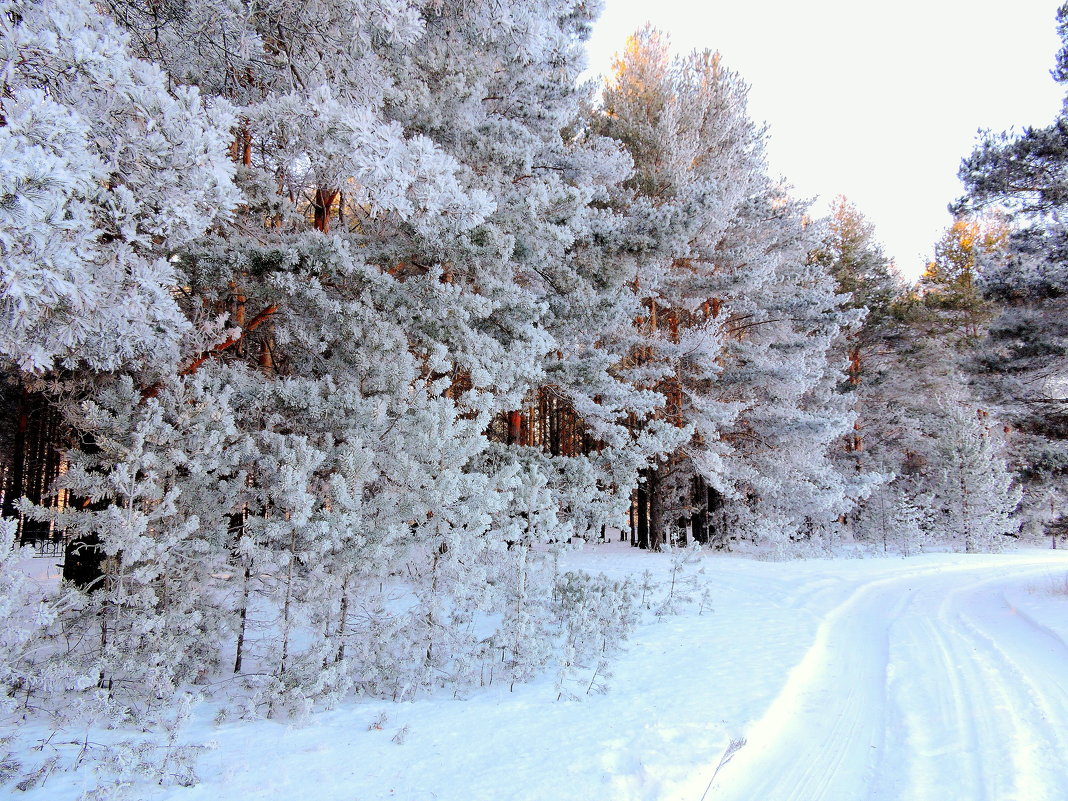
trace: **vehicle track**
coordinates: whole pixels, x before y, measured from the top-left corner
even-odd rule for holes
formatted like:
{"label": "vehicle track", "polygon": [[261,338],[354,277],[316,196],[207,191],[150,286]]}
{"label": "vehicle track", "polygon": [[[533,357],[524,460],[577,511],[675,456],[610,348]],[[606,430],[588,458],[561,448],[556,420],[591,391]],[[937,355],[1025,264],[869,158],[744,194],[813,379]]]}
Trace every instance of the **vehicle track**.
{"label": "vehicle track", "polygon": [[1037,559],[1007,568],[981,562],[945,569],[903,569],[902,574],[863,583],[823,619],[813,643],[765,714],[746,731],[748,744],[721,773],[707,795],[708,801],[946,801],[1061,801],[1068,797],[1068,773],[1063,756],[1068,748],[1068,646],[1055,635],[1014,611],[1005,599],[1003,585],[1033,579],[1065,565]]}

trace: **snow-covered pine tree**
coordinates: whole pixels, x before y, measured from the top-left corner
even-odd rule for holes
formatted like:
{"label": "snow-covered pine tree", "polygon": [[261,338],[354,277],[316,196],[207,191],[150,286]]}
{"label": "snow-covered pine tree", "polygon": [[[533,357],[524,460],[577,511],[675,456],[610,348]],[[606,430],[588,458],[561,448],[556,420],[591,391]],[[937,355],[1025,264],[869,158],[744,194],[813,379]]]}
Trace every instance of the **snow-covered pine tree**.
{"label": "snow-covered pine tree", "polygon": [[[231,110],[229,153],[242,203],[206,234],[172,245],[167,262],[183,336],[162,358],[79,383],[70,418],[91,441],[64,482],[89,504],[62,519],[73,531],[100,536],[108,560],[82,602],[86,622],[106,607],[108,647],[88,656],[116,693],[176,685],[202,672],[233,668],[251,689],[245,709],[268,714],[305,711],[315,700],[334,701],[349,689],[404,698],[445,683],[460,688],[478,679],[495,642],[516,642],[550,622],[554,564],[535,545],[585,532],[621,509],[620,498],[648,453],[664,449],[655,425],[632,436],[625,417],[648,412],[658,399],[616,375],[614,354],[598,352],[600,333],[630,316],[616,215],[596,206],[626,174],[627,162],[605,142],[573,128],[583,96],[574,87],[588,15],[566,3],[268,3],[249,13],[226,2],[142,5],[115,0],[108,5],[140,55],[165,66],[176,83],[197,86],[212,107]],[[592,444],[582,456],[493,441],[489,422],[549,386],[588,422]],[[147,657],[185,647],[185,656],[148,683],[139,668],[109,658],[123,647]],[[513,646],[510,673],[520,678],[544,663],[551,642]],[[519,613],[502,618],[496,639],[474,625],[476,615],[510,607]]]}
{"label": "snow-covered pine tree", "polygon": [[631,286],[643,307],[629,342],[628,377],[637,384],[663,394],[667,405],[660,417],[684,428],[690,439],[645,474],[646,486],[639,491],[639,514],[648,503],[653,544],[681,520],[707,515],[710,493],[691,494],[695,475],[749,536],[793,537],[834,521],[855,495],[825,455],[853,421],[834,391],[835,370],[828,362],[828,350],[848,316],[842,312],[829,275],[805,257],[814,244],[813,230],[804,223],[804,209],[768,177],[763,159],[764,131],[746,115],[746,85],[711,52],[672,60],[664,37],[648,27],[634,36],[619,59],[594,128],[620,141],[635,161],[635,173],[614,201],[625,215],[636,264]]}
{"label": "snow-covered pine tree", "polygon": [[90,3],[10,0],[0,6],[0,57],[4,75],[3,124],[0,133],[5,201],[0,208],[0,235],[4,240],[3,279],[0,289],[0,355],[26,370],[43,371],[59,364],[113,370],[141,358],[162,365],[177,361],[177,341],[189,328],[171,293],[177,279],[170,258],[176,250],[202,234],[216,220],[225,219],[239,198],[232,184],[234,168],[224,153],[232,118],[225,103],[206,105],[196,88],[172,88],[158,66],[133,58],[119,29]]}
{"label": "snow-covered pine tree", "polygon": [[842,472],[833,456],[856,419],[848,397],[838,391],[843,366],[835,348],[843,330],[857,320],[856,312],[843,308],[832,277],[820,266],[807,260],[816,232],[804,222],[801,205],[783,198],[771,185],[750,207],[748,233],[763,240],[763,261],[771,274],[759,291],[742,295],[737,304],[738,330],[722,380],[729,397],[745,404],[738,423],[726,435],[735,447],[732,466],[737,490],[728,503],[742,532],[780,544],[811,536],[837,538],[837,520],[865,493],[872,477],[852,469]]}
{"label": "snow-covered pine tree", "polygon": [[1016,537],[1020,523],[1015,514],[1021,494],[1001,453],[1000,426],[990,425],[988,413],[960,404],[946,404],[942,413],[943,427],[938,436],[937,450],[939,458],[934,486],[935,502],[940,514],[939,522],[949,537],[967,552],[999,550],[1006,543],[1006,537]]}
{"label": "snow-covered pine tree", "polygon": [[[994,304],[996,315],[969,368],[978,392],[1012,427],[1008,442],[1023,485],[1022,514],[1031,533],[1050,535],[1054,546],[1066,530],[1064,477],[1068,472],[1068,419],[1065,388],[1068,383],[1068,332],[1066,328],[1068,277],[1066,247],[1064,177],[1068,159],[1068,113],[1063,109],[1051,125],[998,134],[986,132],[973,153],[962,162],[959,175],[968,193],[956,207],[962,213],[993,210],[1008,212],[1013,229],[1004,250],[980,260],[978,286],[986,299]],[[1068,5],[1058,8],[1058,31],[1062,44],[1053,72],[1056,81],[1068,84]]]}
{"label": "snow-covered pine tree", "polygon": [[[187,602],[183,594],[166,591],[160,543],[186,542],[197,521],[186,514],[174,521],[174,488],[160,483],[162,444],[151,440],[165,426],[152,407],[140,408],[143,385],[176,373],[183,343],[194,331],[176,299],[175,253],[220,221],[226,221],[240,197],[232,184],[234,168],[225,151],[232,119],[226,104],[207,104],[195,88],[173,87],[157,66],[133,57],[123,32],[90,2],[15,2],[0,8],[0,52],[5,86],[0,144],[4,154],[5,201],[0,217],[4,248],[0,347],[6,367],[27,371],[18,378],[28,387],[32,370],[36,389],[49,385],[73,405],[100,386],[102,411],[135,426],[125,430],[124,472],[92,472],[113,455],[91,440],[93,425],[83,429],[86,461],[94,460],[91,477],[82,471],[85,504],[90,508],[79,521],[95,519],[94,531],[111,530],[109,557],[123,550],[128,558],[114,571],[92,571],[96,597],[65,591],[54,626],[42,622],[41,634],[70,635],[81,647],[68,649],[41,647],[23,677],[5,677],[9,689],[17,681],[27,694],[59,687],[78,690],[130,680],[131,673],[111,669],[148,641],[133,694],[150,699],[162,698],[175,681],[194,678],[207,647],[197,613],[167,632]],[[176,547],[174,558],[196,560],[203,552]],[[121,394],[124,408],[106,409],[106,399]],[[48,510],[23,508],[27,514],[49,517]],[[76,463],[68,473],[73,483],[80,470]],[[5,514],[19,499],[6,497]],[[68,699],[62,703],[70,709],[84,708]]]}
{"label": "snow-covered pine tree", "polygon": [[[904,290],[904,283],[876,239],[874,226],[867,220],[857,207],[842,195],[834,200],[819,246],[809,254],[809,259],[818,264],[835,279],[837,293],[844,298],[844,305],[850,309],[864,309],[863,320],[853,325],[846,333],[843,343],[848,366],[843,387],[846,391],[859,392],[864,383],[865,372],[870,372],[869,381],[878,377],[879,352],[892,312],[892,302]],[[871,370],[868,364],[870,356],[875,356],[876,363]]]}
{"label": "snow-covered pine tree", "polygon": [[911,455],[925,449],[930,441],[919,428],[918,421],[925,416],[914,407],[923,407],[928,395],[916,385],[935,371],[916,369],[916,359],[907,352],[917,346],[915,332],[900,320],[900,300],[906,286],[877,242],[875,229],[854,204],[843,197],[836,198],[819,245],[808,257],[833,275],[843,308],[864,314],[845,328],[833,347],[838,361],[844,365],[837,387],[851,402],[857,419],[834,455],[840,470],[847,474],[868,474],[870,492],[845,519],[855,539],[873,541],[887,549],[904,536],[912,550],[915,538],[915,523],[905,525],[900,533],[895,525],[899,515],[910,521],[916,488],[906,464]]}
{"label": "snow-covered pine tree", "polygon": [[630,288],[636,302],[632,328],[618,331],[610,344],[620,354],[625,376],[636,386],[661,397],[662,406],[634,419],[636,428],[677,427],[677,443],[647,467],[634,497],[638,545],[659,548],[682,514],[689,518],[695,470],[693,455],[698,452],[705,467],[703,480],[714,486],[722,483],[714,461],[724,448],[719,432],[737,411],[710,390],[722,370],[724,304],[737,278],[720,269],[715,249],[761,176],[760,130],[745,116],[745,85],[723,65],[717,53],[696,53],[686,59],[672,59],[666,38],[648,26],[631,37],[615,62],[615,72],[603,91],[602,107],[592,119],[592,129],[621,143],[635,163],[634,173],[611,200],[626,220],[622,233],[631,257]]}
{"label": "snow-covered pine tree", "polygon": [[923,489],[927,485],[921,477],[905,473],[878,485],[849,517],[849,528],[857,541],[870,543],[883,553],[900,553],[903,557],[919,553],[926,542],[944,542],[944,532],[939,530],[940,522],[935,512],[933,494]]}
{"label": "snow-covered pine tree", "polygon": [[1068,410],[1064,404],[1068,360],[1068,271],[1056,243],[1061,237],[1059,230],[1021,232],[1012,238],[1011,251],[984,264],[980,280],[983,295],[999,307],[999,314],[989,325],[986,339],[978,345],[969,366],[977,393],[997,410],[997,414],[1012,425],[1008,439],[1012,460],[1019,473],[1024,496],[1021,508],[1027,533],[1050,536],[1054,546],[1065,531],[1065,474],[1068,469]]}
{"label": "snow-covered pine tree", "polygon": [[79,590],[72,587],[63,623],[65,636],[83,643],[82,648],[57,651],[54,657],[60,667],[85,674],[123,706],[139,709],[173,699],[176,692],[215,671],[221,664],[220,636],[233,626],[226,599],[219,591],[214,577],[227,570],[231,552],[225,516],[245,487],[239,474],[239,433],[228,391],[209,370],[189,381],[161,388],[157,396],[146,400],[130,376],[123,376],[83,403],[72,423],[95,447],[70,451],[70,464],[61,481],[76,497],[88,499],[88,507],[58,512],[37,508],[28,514],[53,517],[74,541],[98,541],[103,556],[98,577]]}

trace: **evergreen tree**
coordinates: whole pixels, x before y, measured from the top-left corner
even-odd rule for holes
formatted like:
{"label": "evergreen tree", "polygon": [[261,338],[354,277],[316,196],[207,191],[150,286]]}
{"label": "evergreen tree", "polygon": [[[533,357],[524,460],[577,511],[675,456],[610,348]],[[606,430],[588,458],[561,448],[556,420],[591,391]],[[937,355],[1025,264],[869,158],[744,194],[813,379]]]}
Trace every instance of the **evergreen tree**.
{"label": "evergreen tree", "polygon": [[4,204],[0,204],[0,233],[3,243],[3,277],[0,289],[0,355],[27,371],[43,371],[58,365],[113,370],[139,359],[163,363],[176,361],[179,339],[190,330],[171,291],[178,282],[170,256],[231,211],[239,198],[232,184],[234,169],[224,152],[232,119],[226,104],[206,105],[196,88],[171,88],[158,66],[131,57],[121,31],[89,3],[11,0],[0,7],[0,59],[4,66],[3,124],[0,134]]}
{"label": "evergreen tree", "polygon": [[[1065,178],[1068,167],[1068,118],[1064,110],[1049,126],[999,134],[986,133],[972,154],[962,162],[960,176],[968,194],[955,205],[962,212],[993,208],[1008,213],[1013,227],[1005,248],[981,259],[979,287],[997,313],[970,366],[979,392],[1011,426],[1010,446],[1024,484],[1024,513],[1030,532],[1051,534],[1054,545],[1064,529],[1064,477],[1068,472],[1068,419],[1065,414],[1064,376],[1068,373],[1068,340],[1065,329],[1065,291],[1068,286],[1068,235],[1061,220],[1068,201]],[[1052,74],[1062,84],[1068,81],[1068,7],[1067,3],[1058,9],[1058,31],[1063,42]]]}
{"label": "evergreen tree", "polygon": [[991,309],[981,295],[978,274],[982,260],[993,256],[1005,248],[1008,237],[1008,228],[1004,220],[995,216],[959,217],[946,230],[934,247],[934,258],[928,263],[919,283],[923,303],[916,308],[925,323],[935,335],[953,337],[963,346],[971,346],[982,335],[984,326],[991,318]]}
{"label": "evergreen tree", "polygon": [[809,258],[827,269],[835,278],[843,308],[861,313],[835,345],[846,368],[837,388],[851,401],[857,418],[835,457],[842,472],[868,477],[866,494],[846,520],[854,538],[911,553],[921,541],[918,512],[925,489],[920,463],[927,464],[931,439],[924,427],[929,399],[942,391],[941,385],[930,381],[945,371],[927,363],[931,348],[916,337],[912,323],[903,319],[905,284],[875,238],[874,227],[853,204],[841,196],[834,202],[822,242]]}
{"label": "evergreen tree", "polygon": [[[656,406],[657,397],[620,376],[612,352],[599,352],[599,339],[630,323],[633,296],[626,292],[619,218],[602,206],[627,173],[626,159],[576,126],[583,96],[575,87],[589,16],[567,3],[270,3],[250,13],[227,2],[136,4],[116,0],[108,5],[131,39],[98,14],[93,25],[169,69],[176,95],[227,112],[210,145],[220,182],[218,217],[169,240],[165,229],[144,244],[167,249],[158,290],[175,322],[167,344],[110,372],[50,375],[84,446],[74,452],[61,486],[84,502],[62,513],[34,509],[101,553],[63,624],[99,646],[67,655],[64,663],[128,705],[159,697],[214,671],[231,669],[243,678],[250,714],[304,714],[315,702],[333,703],[350,690],[402,698],[448,684],[460,689],[482,679],[482,666],[505,650],[510,680],[527,679],[552,655],[560,634],[552,592],[556,567],[551,544],[585,533],[619,510],[639,466],[676,436],[668,425],[631,433],[624,423]],[[493,440],[491,422],[546,386],[581,414],[598,446],[575,455]],[[14,27],[50,24],[41,16],[8,16]],[[474,621],[504,609],[495,635]],[[191,146],[184,140],[158,146],[178,158]],[[166,86],[166,75],[126,55]],[[182,217],[164,205],[174,227]]]}
{"label": "evergreen tree", "polygon": [[884,254],[881,246],[876,239],[874,226],[863,214],[860,209],[843,195],[839,195],[832,203],[830,215],[827,219],[825,232],[817,248],[808,257],[820,265],[835,278],[838,293],[848,298],[848,304],[853,307],[866,309],[865,326],[873,330],[881,323],[889,312],[890,305],[901,289],[901,279],[896,273],[892,261]]}
{"label": "evergreen tree", "polygon": [[970,364],[977,390],[1011,425],[1010,445],[1024,490],[1024,512],[1028,533],[1050,535],[1054,546],[1065,531],[1066,520],[1063,512],[1065,497],[1064,477],[1068,472],[1068,412],[1063,383],[1068,367],[1068,272],[1050,237],[1034,231],[1014,235],[1011,252],[986,264],[980,283],[985,296],[1000,309]]}
{"label": "evergreen tree", "polygon": [[828,349],[844,320],[830,278],[816,264],[805,264],[813,233],[804,224],[803,208],[768,178],[763,158],[764,131],[746,115],[746,85],[711,52],[671,59],[665,37],[648,27],[631,37],[604,92],[603,107],[593,120],[594,129],[621,142],[635,162],[635,171],[613,203],[625,216],[635,258],[632,288],[641,305],[625,362],[631,380],[663,395],[666,406],[654,416],[689,430],[689,442],[646,470],[637,505],[640,517],[646,513],[654,547],[685,519],[707,518],[712,500],[737,521],[735,534],[781,539],[801,536],[833,520],[849,502],[840,474],[825,460],[829,446],[850,424],[849,415],[832,391],[834,371],[826,364]]}
{"label": "evergreen tree", "polygon": [[947,534],[968,552],[999,550],[1007,537],[1016,536],[1019,526],[1014,513],[1020,500],[1020,490],[1014,485],[1012,475],[1000,453],[1001,447],[993,429],[986,424],[989,415],[980,410],[975,414],[955,404],[944,409],[944,428],[939,432],[938,451],[941,458],[934,486],[936,504],[940,512],[940,523],[945,526]]}

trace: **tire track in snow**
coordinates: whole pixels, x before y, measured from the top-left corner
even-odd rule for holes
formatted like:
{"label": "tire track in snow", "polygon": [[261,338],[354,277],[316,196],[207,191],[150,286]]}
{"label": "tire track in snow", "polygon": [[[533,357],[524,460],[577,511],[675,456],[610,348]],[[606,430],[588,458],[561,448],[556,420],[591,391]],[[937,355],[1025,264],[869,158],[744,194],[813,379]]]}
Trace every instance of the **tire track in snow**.
{"label": "tire track in snow", "polygon": [[857,797],[842,793],[842,789],[864,786],[872,774],[883,744],[888,622],[907,603],[907,578],[896,577],[866,583],[830,612],[821,625],[811,648],[790,674],[784,688],[763,717],[746,732],[748,743],[724,772],[708,798],[742,801],[811,801]]}
{"label": "tire track in snow", "polygon": [[[953,796],[978,801],[1060,801],[1068,796],[1068,774],[1061,763],[1068,740],[1068,693],[1063,676],[1068,667],[1068,647],[1025,617],[1013,613],[997,586],[1048,570],[1048,566],[1021,570],[1011,579],[978,577],[963,585],[926,588],[916,600],[914,613],[900,619],[890,636],[898,646],[894,664],[902,672],[898,704],[903,709],[908,738],[893,759],[907,778],[901,793],[882,796],[872,791],[868,797],[922,801]],[[924,654],[938,654],[937,663],[924,670],[922,660]],[[952,697],[949,709],[938,700]],[[922,613],[937,610],[932,619]]]}
{"label": "tire track in snow", "polygon": [[[906,782],[899,798],[958,797],[979,801],[989,798],[1000,799],[1005,788],[1004,777],[993,773],[984,763],[984,747],[997,732],[1012,728],[994,710],[1000,704],[991,688],[978,681],[974,657],[954,629],[956,625],[947,610],[948,598],[932,599],[927,591],[923,611],[917,610],[894,626],[895,644],[893,659],[894,673],[901,678],[894,686],[895,705],[900,711],[906,737],[895,753],[887,756],[885,764],[893,763]],[[976,708],[985,709],[984,714],[976,715]]]}
{"label": "tire track in snow", "polygon": [[[1068,698],[1062,675],[1068,672],[1068,647],[1020,615],[1012,616],[996,585],[1050,570],[1050,562],[1022,563],[1007,569],[980,563],[944,569],[917,570],[863,584],[826,616],[812,645],[764,716],[747,730],[748,744],[723,771],[707,796],[709,801],[819,801],[858,800],[943,801],[947,798],[966,798],[970,801],[1037,801],[1068,798],[1068,776],[1056,755],[1065,753]],[[1046,654],[1036,666],[1030,656],[1040,644],[1035,638],[1046,638]]]}

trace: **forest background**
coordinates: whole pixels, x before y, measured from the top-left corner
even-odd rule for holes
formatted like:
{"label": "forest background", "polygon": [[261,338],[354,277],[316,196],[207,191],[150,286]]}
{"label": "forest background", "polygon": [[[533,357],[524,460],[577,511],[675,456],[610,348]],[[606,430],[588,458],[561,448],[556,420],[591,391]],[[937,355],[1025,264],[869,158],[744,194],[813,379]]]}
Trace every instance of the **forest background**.
{"label": "forest background", "polygon": [[[225,716],[298,718],[356,695],[401,700],[538,676],[606,664],[634,624],[636,584],[560,568],[561,550],[621,534],[639,548],[755,549],[776,556],[833,551],[844,543],[910,554],[929,546],[978,551],[1065,533],[1065,295],[1063,187],[1067,122],[983,139],[960,171],[967,191],[918,284],[905,285],[877,244],[871,223],[844,197],[820,220],[765,165],[766,129],[747,114],[747,84],[712,51],[674,58],[662,33],[647,27],[628,40],[603,88],[578,82],[595,3],[360,0],[262,3],[8,0],[0,13],[2,200],[0,204],[3,505],[0,608],[8,622],[0,657],[9,719],[48,718],[57,731],[84,725],[171,725],[191,694],[215,693]],[[41,587],[24,574],[14,542],[64,553],[63,581]],[[38,781],[63,760],[42,748],[37,763],[5,762],[11,781]],[[1065,50],[1054,75],[1068,78]]]}

